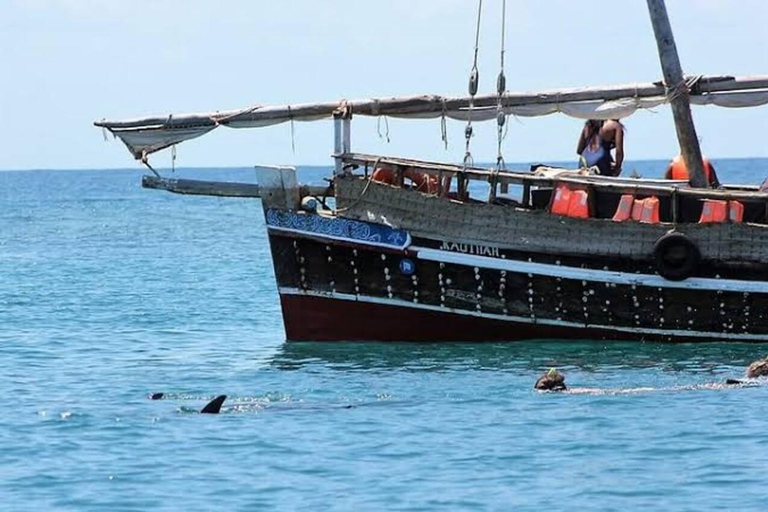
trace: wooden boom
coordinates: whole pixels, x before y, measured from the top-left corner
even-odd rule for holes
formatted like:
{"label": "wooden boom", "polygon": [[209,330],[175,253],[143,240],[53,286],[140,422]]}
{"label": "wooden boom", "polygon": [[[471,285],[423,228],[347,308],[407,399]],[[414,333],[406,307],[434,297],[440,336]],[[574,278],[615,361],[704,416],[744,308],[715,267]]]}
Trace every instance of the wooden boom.
{"label": "wooden boom", "polygon": [[[142,188],[163,190],[181,195],[198,195],[222,197],[256,198],[260,198],[260,187],[255,184],[231,182],[221,182],[185,179],[174,179],[145,175],[142,179]],[[328,196],[333,194],[332,187],[302,185],[299,190],[302,196],[310,195],[315,196]]]}
{"label": "wooden boom", "polygon": [[[421,114],[439,114],[444,111],[454,111],[466,109],[469,104],[469,97],[445,97],[437,95],[421,95],[417,96],[330,102],[276,106],[258,106],[253,108],[209,113],[151,117],[121,121],[102,120],[94,122],[95,126],[116,130],[147,128],[197,127],[223,125],[239,122],[278,122],[291,119],[305,121],[330,117],[334,111],[346,107],[355,115],[377,116],[381,115],[417,117]],[[587,101],[658,97],[666,95],[666,89],[661,82],[609,86],[571,88],[545,91],[536,93],[508,92],[503,95],[502,106],[507,107],[554,103],[560,104]],[[745,77],[721,76],[701,76],[689,94],[693,96],[725,92],[741,92],[764,89],[768,89],[768,75]],[[497,94],[476,95],[474,102],[474,109],[496,108],[498,100]]]}

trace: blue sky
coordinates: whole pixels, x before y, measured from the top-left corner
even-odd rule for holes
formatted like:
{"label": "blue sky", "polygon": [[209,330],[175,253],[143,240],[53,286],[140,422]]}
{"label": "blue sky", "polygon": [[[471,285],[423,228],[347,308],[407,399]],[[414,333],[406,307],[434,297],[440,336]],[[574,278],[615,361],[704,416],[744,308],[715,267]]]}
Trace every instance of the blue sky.
{"label": "blue sky", "polygon": [[[476,0],[227,0],[0,0],[0,141],[0,169],[137,167],[119,141],[105,142],[100,131],[90,124],[96,119],[229,109],[255,105],[429,93],[464,95],[472,54]],[[662,77],[644,0],[508,0],[506,73],[509,89],[519,91],[578,86],[652,81]],[[763,0],[667,0],[684,70],[692,74],[768,74],[768,3]],[[330,122],[296,123],[294,154],[288,124],[259,130],[221,130],[179,146],[177,166],[247,166],[258,163],[329,164],[333,135]],[[768,156],[768,106],[751,109],[694,108],[694,116],[705,153],[714,158]],[[390,144],[378,137],[375,120],[356,118],[353,124],[353,148],[360,151],[457,161],[463,156],[463,124],[449,121],[449,150],[443,149],[438,121],[390,121]],[[580,122],[560,115],[511,121],[504,149],[507,162],[573,160]],[[667,107],[641,113],[627,120],[627,159],[666,158],[678,152],[673,123]],[[480,51],[480,91],[493,92],[499,67],[500,0],[485,0]],[[472,147],[476,161],[493,161],[496,155],[494,122],[477,127]],[[169,166],[170,155],[166,151],[152,157],[157,166]]]}

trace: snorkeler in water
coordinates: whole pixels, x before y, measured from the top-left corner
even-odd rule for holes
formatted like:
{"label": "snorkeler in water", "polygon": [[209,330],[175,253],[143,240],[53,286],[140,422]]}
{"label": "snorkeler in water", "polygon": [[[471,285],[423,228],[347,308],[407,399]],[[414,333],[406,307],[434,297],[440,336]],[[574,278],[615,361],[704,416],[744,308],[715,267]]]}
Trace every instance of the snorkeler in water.
{"label": "snorkeler in water", "polygon": [[[768,377],[768,357],[752,362],[748,367],[746,371],[746,379],[755,379],[763,377]],[[747,382],[737,379],[727,379],[725,384],[732,385],[737,385],[746,384]]]}
{"label": "snorkeler in water", "polygon": [[552,368],[537,380],[534,387],[536,390],[545,391],[563,391],[567,390],[565,383],[565,378],[563,374],[559,372],[554,368]]}
{"label": "snorkeler in water", "polygon": [[593,388],[574,388],[568,389],[565,383],[565,376],[553,367],[536,381],[534,388],[538,391],[566,392],[570,394],[627,394],[654,391],[673,390],[722,389],[733,386],[749,387],[759,385],[754,379],[768,377],[768,357],[750,363],[746,371],[746,379],[726,379],[725,383],[710,383],[681,386],[677,386],[673,388],[652,388],[648,387],[636,388],[607,389]]}

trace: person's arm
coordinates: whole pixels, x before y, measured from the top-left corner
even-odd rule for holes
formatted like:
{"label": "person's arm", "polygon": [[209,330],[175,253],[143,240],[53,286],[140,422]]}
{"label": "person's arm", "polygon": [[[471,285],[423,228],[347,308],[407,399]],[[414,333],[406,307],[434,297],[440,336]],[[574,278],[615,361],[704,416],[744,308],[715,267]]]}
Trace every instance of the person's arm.
{"label": "person's arm", "polygon": [[577,154],[581,155],[585,148],[586,148],[587,142],[587,126],[585,125],[582,130],[577,144]]}
{"label": "person's arm", "polygon": [[668,179],[668,180],[672,179],[672,167],[673,169],[672,163],[670,163],[667,168],[665,172],[664,179]]}
{"label": "person's arm", "polygon": [[710,168],[711,172],[710,177],[710,184],[712,188],[718,188],[720,187],[720,183],[716,173],[714,165],[713,166],[710,162]]}
{"label": "person's arm", "polygon": [[617,176],[621,173],[624,157],[623,137],[624,133],[623,127],[619,123],[619,125],[615,127],[615,137],[616,155],[615,160],[614,175]]}

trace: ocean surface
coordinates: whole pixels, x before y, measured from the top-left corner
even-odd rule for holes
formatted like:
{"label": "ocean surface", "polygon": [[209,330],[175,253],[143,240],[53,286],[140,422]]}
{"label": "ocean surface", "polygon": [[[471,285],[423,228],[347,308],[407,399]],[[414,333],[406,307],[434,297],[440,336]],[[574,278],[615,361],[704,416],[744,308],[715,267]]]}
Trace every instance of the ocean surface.
{"label": "ocean surface", "polygon": [[[586,510],[765,511],[768,507],[768,386],[725,389],[711,385],[742,374],[749,361],[768,355],[768,344],[669,344],[547,341],[503,344],[286,343],[259,201],[181,196],[140,189],[141,169],[128,170],[0,172],[0,387],[5,404],[0,420],[0,511],[141,511],[276,510],[297,511],[438,510],[497,511]],[[768,174],[767,159],[714,160],[722,181],[760,183]],[[542,394],[531,390],[536,377],[551,367],[562,369],[571,387],[598,388],[582,394]],[[177,169],[180,177],[254,181],[253,169]],[[220,415],[198,415],[199,408],[218,393],[231,396]],[[624,167],[652,177],[662,173],[664,162],[630,162]],[[302,169],[303,181],[320,182],[324,169]],[[148,400],[152,392],[166,392],[164,400]]]}

